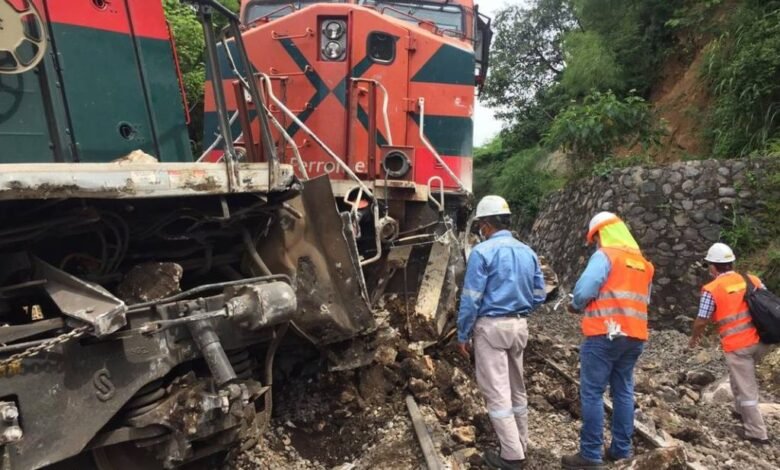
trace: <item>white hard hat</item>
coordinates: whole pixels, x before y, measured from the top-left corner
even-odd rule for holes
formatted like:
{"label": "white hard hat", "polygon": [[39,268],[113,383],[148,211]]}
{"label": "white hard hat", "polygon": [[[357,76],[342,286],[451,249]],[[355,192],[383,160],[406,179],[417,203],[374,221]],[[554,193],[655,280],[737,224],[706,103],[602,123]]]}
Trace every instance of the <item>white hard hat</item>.
{"label": "white hard hat", "polygon": [[615,214],[611,212],[604,211],[597,214],[590,220],[589,225],[588,231],[587,238],[588,243],[592,243],[593,237],[599,230],[605,226],[616,222],[620,222],[620,218]]}
{"label": "white hard hat", "polygon": [[731,263],[736,260],[735,256],[731,248],[727,245],[723,243],[714,243],[709,249],[705,258],[705,261],[713,263]]}
{"label": "white hard hat", "polygon": [[496,195],[489,195],[482,198],[477,205],[476,214],[476,218],[478,219],[491,216],[510,215],[511,213],[508,203],[504,198]]}

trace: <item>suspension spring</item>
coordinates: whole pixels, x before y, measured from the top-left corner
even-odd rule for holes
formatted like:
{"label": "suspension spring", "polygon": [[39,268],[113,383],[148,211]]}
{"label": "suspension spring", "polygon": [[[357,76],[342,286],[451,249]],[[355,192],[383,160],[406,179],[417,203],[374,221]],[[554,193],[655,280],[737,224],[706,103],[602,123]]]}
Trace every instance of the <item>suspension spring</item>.
{"label": "suspension spring", "polygon": [[124,407],[126,419],[131,419],[144,414],[157,407],[166,397],[166,391],[162,379],[158,379],[142,387],[128,403]]}
{"label": "suspension spring", "polygon": [[235,350],[227,351],[228,358],[238,378],[242,380],[247,380],[252,377],[256,363],[253,358],[252,358],[248,349],[237,349]]}

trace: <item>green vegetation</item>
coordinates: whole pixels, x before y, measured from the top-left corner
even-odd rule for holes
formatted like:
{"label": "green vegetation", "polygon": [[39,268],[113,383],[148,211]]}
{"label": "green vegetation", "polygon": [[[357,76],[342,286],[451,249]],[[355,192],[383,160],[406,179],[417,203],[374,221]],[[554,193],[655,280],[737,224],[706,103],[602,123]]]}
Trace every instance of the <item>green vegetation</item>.
{"label": "green vegetation", "polygon": [[[204,59],[205,45],[202,26],[198,20],[194,8],[177,0],[163,0],[163,5],[174,39],[188,103],[191,109],[192,122],[190,128],[190,134],[194,142],[199,146],[201,140],[203,108],[204,86],[206,78]],[[239,6],[239,0],[221,0],[221,3],[233,11],[238,12]],[[216,28],[224,27],[226,23],[219,15],[215,15]]]}
{"label": "green vegetation", "polygon": [[[720,158],[780,154],[780,0],[684,0],[677,2],[662,0],[532,0],[523,6],[508,6],[496,16],[491,75],[482,99],[510,124],[497,141],[481,149],[475,161],[475,187],[497,189],[499,180],[510,187],[540,192],[519,199],[523,210],[533,214],[539,195],[548,192],[550,184],[525,185],[523,179],[555,150],[567,151],[573,168],[572,179],[587,174],[606,174],[614,168],[633,163],[648,163],[657,151],[664,126],[649,101],[651,89],[670,60],[688,64],[706,46],[705,60],[701,72],[701,84],[709,90],[711,104],[693,118],[704,128],[703,143],[706,154]],[[509,154],[524,164],[496,164],[509,161]]]}
{"label": "green vegetation", "polygon": [[734,157],[767,150],[770,146],[776,146],[780,136],[780,1],[765,2],[747,1],[739,8],[723,33],[709,45],[704,74],[711,86],[715,101],[710,123],[709,136],[712,141],[713,154],[717,157]]}
{"label": "green vegetation", "polygon": [[516,224],[523,225],[530,223],[536,216],[543,198],[549,192],[561,188],[564,181],[547,172],[538,170],[535,165],[545,151],[539,147],[526,149],[519,152],[513,152],[506,147],[502,139],[498,137],[485,146],[478,150],[475,156],[475,192],[478,198],[488,194],[499,194],[506,198],[513,209],[513,217]]}
{"label": "green vegetation", "polygon": [[552,148],[561,148],[589,164],[593,165],[608,158],[615,147],[627,145],[631,147],[640,142],[644,148],[656,143],[662,132],[658,126],[649,106],[643,98],[636,96],[629,96],[621,100],[611,91],[603,93],[596,91],[582,99],[582,103],[573,103],[558,114],[552,123],[543,141]]}

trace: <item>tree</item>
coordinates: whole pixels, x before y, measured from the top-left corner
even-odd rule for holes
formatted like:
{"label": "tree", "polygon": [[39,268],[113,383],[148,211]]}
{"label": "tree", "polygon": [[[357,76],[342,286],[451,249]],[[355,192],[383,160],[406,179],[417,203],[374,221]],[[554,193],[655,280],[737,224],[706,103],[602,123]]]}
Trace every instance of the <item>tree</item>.
{"label": "tree", "polygon": [[484,96],[488,105],[497,108],[497,115],[502,118],[516,121],[518,117],[529,113],[537,104],[538,94],[549,88],[560,79],[565,64],[563,50],[563,44],[565,33],[579,28],[578,23],[569,0],[539,0],[529,8],[514,5],[507,7],[499,12],[494,23],[496,29],[491,54],[491,70],[489,79],[484,90]]}
{"label": "tree", "polygon": [[[163,5],[166,17],[170,25],[174,39],[188,103],[191,109],[190,138],[195,143],[196,151],[200,148],[202,128],[204,86],[206,78],[206,70],[204,62],[205,43],[202,26],[197,17],[194,8],[181,2],[181,0],[163,0]],[[238,13],[239,7],[239,0],[222,0],[221,3],[233,11]],[[215,15],[215,28],[220,29],[226,25],[225,20],[219,15]]]}

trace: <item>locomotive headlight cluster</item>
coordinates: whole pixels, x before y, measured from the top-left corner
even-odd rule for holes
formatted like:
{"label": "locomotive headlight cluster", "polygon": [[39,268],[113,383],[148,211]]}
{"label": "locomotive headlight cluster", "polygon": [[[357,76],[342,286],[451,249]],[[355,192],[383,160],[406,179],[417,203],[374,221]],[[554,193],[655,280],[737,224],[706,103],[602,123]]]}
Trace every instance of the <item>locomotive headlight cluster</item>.
{"label": "locomotive headlight cluster", "polygon": [[346,20],[329,18],[321,20],[320,24],[321,38],[320,36],[321,52],[321,59],[329,61],[341,61],[346,57],[347,41],[347,27]]}

